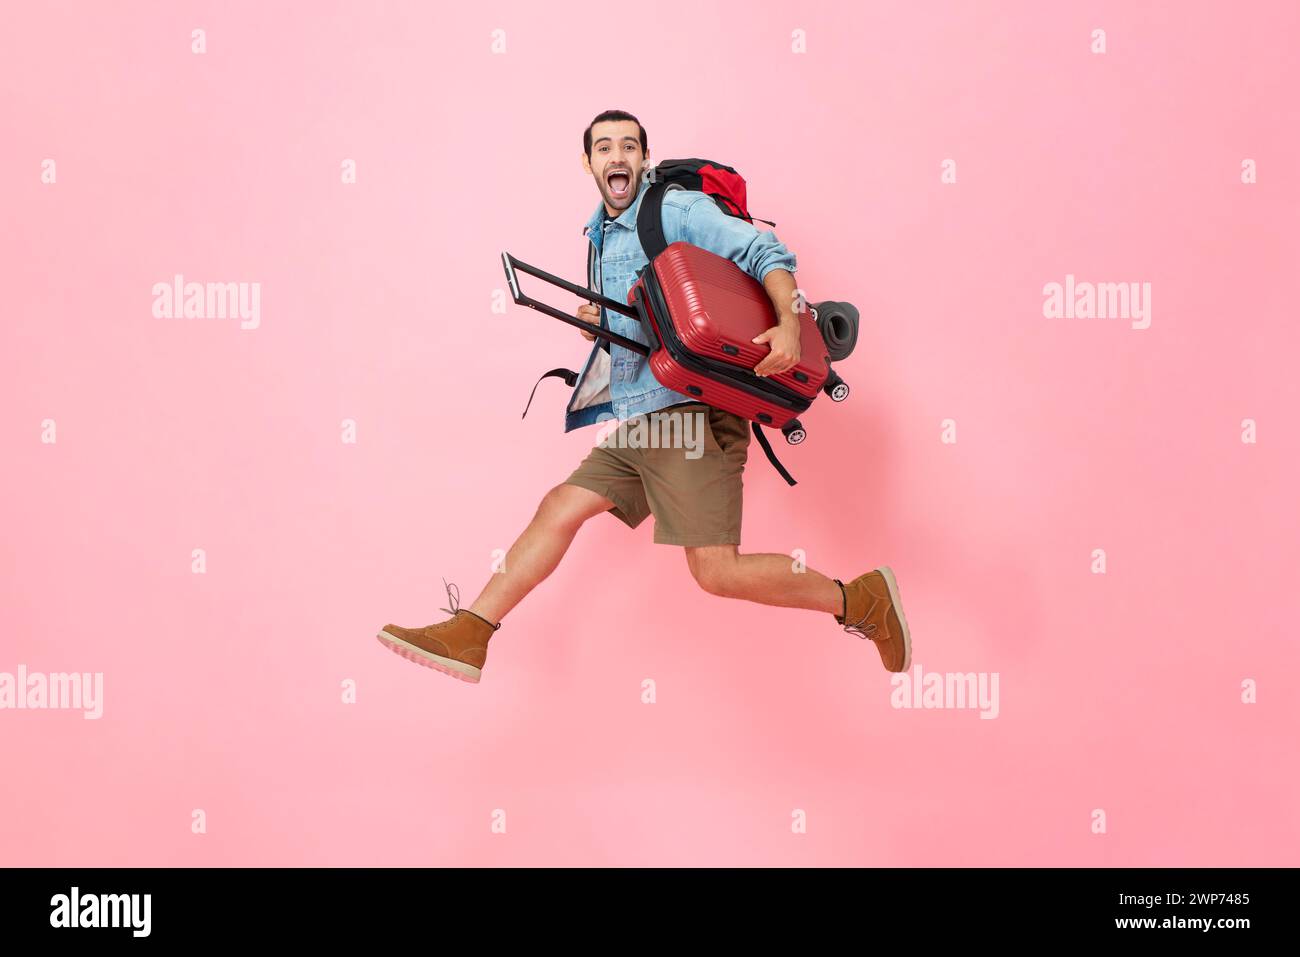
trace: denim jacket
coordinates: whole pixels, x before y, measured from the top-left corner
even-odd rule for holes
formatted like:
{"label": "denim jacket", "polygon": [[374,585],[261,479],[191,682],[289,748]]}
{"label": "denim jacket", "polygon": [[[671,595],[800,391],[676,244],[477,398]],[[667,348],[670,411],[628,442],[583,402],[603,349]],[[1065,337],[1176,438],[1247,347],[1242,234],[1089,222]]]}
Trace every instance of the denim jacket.
{"label": "denim jacket", "polygon": [[[597,339],[583,367],[566,408],[565,432],[601,421],[623,420],[695,399],[662,386],[654,378],[645,357],[612,343],[607,352]],[[711,197],[700,191],[668,190],[661,206],[665,242],[685,241],[731,260],[760,283],[769,271],[780,268],[795,272],[796,257],[774,234],[721,211]],[[650,184],[643,179],[636,201],[615,219],[605,219],[603,201],[582,230],[595,248],[596,273],[588,279],[604,295],[624,303],[640,269],[649,262],[639,242],[636,225],[641,200]],[[637,320],[601,308],[601,326],[644,344],[648,341]]]}

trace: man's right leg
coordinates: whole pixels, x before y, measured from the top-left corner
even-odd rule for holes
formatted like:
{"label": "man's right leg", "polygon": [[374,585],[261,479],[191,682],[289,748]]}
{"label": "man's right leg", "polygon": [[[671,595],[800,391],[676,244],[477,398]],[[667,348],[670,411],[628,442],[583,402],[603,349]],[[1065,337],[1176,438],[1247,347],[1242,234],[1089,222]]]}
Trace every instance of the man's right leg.
{"label": "man's right leg", "polygon": [[468,610],[490,622],[497,623],[556,568],[582,524],[587,520],[614,507],[611,500],[588,489],[562,483],[550,490],[543,498],[532,520],[507,553],[502,571],[495,574]]}
{"label": "man's right leg", "polygon": [[400,655],[418,663],[475,683],[480,679],[490,639],[501,626],[501,619],[556,568],[580,526],[589,518],[606,510],[633,529],[650,514],[643,484],[634,462],[618,447],[612,449],[602,446],[594,447],[578,468],[561,484],[545,495],[531,523],[506,555],[504,570],[494,575],[470,608],[457,608],[452,595],[453,618],[417,630],[389,624],[381,632],[378,639]]}
{"label": "man's right leg", "polygon": [[532,521],[507,554],[504,570],[494,576],[471,608],[457,608],[451,590],[453,618],[421,628],[408,628],[391,623],[384,626],[377,638],[390,649],[409,660],[460,679],[477,683],[485,665],[489,641],[500,625],[500,619],[556,567],[585,519],[615,507],[611,500],[587,488],[566,484],[554,488],[544,497]]}

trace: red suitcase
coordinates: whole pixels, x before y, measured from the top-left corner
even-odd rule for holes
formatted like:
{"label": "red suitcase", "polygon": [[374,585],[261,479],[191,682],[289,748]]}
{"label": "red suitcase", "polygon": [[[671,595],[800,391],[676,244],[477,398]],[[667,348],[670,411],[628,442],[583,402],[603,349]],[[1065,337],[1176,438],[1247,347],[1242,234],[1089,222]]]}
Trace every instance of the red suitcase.
{"label": "red suitcase", "polygon": [[[812,307],[801,316],[801,361],[792,369],[772,377],[757,377],[752,371],[769,349],[751,340],[774,324],[775,314],[765,288],[728,259],[682,241],[670,245],[643,269],[624,304],[568,282],[503,253],[503,263],[514,300],[647,357],[653,376],[664,386],[751,421],[760,446],[788,483],[796,484],[774,456],[760,426],[779,427],[790,444],[799,444],[807,435],[797,417],[809,408],[820,389],[839,402],[848,396],[848,387],[831,368],[831,361]],[[587,323],[521,293],[515,270],[525,272],[611,310],[638,320],[651,346]]]}
{"label": "red suitcase", "polygon": [[[647,266],[628,294],[650,342],[660,345],[648,355],[652,373],[662,385],[757,423],[783,428],[789,438],[799,427],[785,428],[809,407],[831,372],[830,359],[824,341],[809,310],[801,316],[801,360],[791,371],[760,379],[752,371],[769,351],[767,346],[753,344],[752,339],[772,327],[775,318],[771,301],[763,286],[728,259],[680,241],[670,245]],[[794,444],[802,441],[803,435],[794,435]]]}

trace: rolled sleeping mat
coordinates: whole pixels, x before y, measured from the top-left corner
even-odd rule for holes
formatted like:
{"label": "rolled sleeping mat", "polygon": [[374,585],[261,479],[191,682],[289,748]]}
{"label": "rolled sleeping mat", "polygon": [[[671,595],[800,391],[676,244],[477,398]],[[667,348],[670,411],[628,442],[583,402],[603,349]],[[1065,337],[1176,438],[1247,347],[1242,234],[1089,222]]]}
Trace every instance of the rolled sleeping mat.
{"label": "rolled sleeping mat", "polygon": [[858,335],[860,318],[858,310],[851,303],[828,301],[814,304],[817,315],[816,322],[832,361],[836,362],[847,358],[855,348]]}

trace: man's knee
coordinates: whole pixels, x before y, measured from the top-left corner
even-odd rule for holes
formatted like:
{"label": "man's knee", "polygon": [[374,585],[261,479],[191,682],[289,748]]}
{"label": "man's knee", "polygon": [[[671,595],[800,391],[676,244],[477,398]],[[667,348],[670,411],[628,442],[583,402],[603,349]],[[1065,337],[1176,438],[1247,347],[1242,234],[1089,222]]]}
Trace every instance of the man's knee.
{"label": "man's knee", "polygon": [[703,590],[711,594],[725,597],[729,594],[736,566],[737,550],[735,546],[707,546],[685,548],[688,566],[693,577]]}
{"label": "man's knee", "polygon": [[612,503],[595,493],[581,487],[565,484],[561,484],[554,487],[545,495],[538,506],[537,519],[549,525],[560,527],[578,527],[589,518],[611,507]]}

